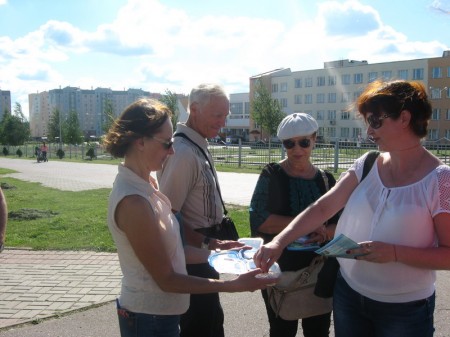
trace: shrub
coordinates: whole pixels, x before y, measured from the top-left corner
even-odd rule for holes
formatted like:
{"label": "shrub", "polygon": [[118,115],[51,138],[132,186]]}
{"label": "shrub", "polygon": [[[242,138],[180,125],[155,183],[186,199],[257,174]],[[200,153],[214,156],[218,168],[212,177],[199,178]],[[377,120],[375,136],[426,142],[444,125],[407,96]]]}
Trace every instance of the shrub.
{"label": "shrub", "polygon": [[95,151],[93,147],[91,147],[87,150],[86,155],[87,156],[91,159],[89,160],[92,160],[96,157],[95,155]]}
{"label": "shrub", "polygon": [[9,150],[5,147],[3,147],[3,152],[4,156],[10,155],[9,154]]}
{"label": "shrub", "polygon": [[18,150],[17,148],[16,154],[19,158],[22,157],[23,154],[20,148]]}
{"label": "shrub", "polygon": [[65,154],[65,153],[62,149],[58,149],[56,153],[57,157],[60,159],[64,158]]}

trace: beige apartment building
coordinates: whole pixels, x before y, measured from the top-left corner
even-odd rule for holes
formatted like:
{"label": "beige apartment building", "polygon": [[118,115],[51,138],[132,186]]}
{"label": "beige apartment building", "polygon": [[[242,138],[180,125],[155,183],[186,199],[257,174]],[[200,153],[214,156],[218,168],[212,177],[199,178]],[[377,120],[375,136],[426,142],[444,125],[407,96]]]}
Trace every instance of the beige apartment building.
{"label": "beige apartment building", "polygon": [[[387,80],[400,79],[422,81],[427,89],[433,105],[433,115],[429,126],[428,141],[445,142],[450,138],[450,51],[444,51],[442,57],[371,64],[367,61],[341,60],[324,63],[323,69],[306,70],[293,72],[290,68],[280,69],[257,75],[250,78],[250,102],[252,98],[256,81],[261,81],[271,93],[273,98],[277,100],[285,113],[305,112],[313,116],[318,122],[319,126],[318,135],[325,141],[364,141],[367,137],[366,128],[363,122],[358,116],[353,105],[356,100],[367,84],[377,79]],[[250,119],[250,140],[256,140],[259,136],[257,131],[261,131],[254,121]]]}
{"label": "beige apartment building", "polygon": [[66,88],[55,89],[34,94],[29,94],[29,115],[31,136],[35,138],[40,138],[48,136],[48,127],[50,119],[55,109],[59,110],[62,121],[68,118],[69,113],[73,111],[77,112],[80,127],[86,139],[93,138],[97,138],[104,134],[105,116],[104,111],[111,105],[114,116],[116,117],[130,104],[141,97],[148,97],[159,98],[160,94],[155,94],[139,89],[130,89],[121,91],[117,91],[106,88],[98,88],[89,90],[72,87],[64,87]]}

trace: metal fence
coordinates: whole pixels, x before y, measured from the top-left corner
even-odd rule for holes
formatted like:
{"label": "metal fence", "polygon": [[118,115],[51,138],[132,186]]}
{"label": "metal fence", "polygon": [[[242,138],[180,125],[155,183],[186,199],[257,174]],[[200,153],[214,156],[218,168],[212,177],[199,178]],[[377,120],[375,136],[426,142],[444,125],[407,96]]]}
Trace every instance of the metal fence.
{"label": "metal fence", "polygon": [[[236,144],[220,144],[210,142],[209,149],[216,165],[225,167],[236,168],[247,168],[260,169],[270,162],[278,162],[287,156],[281,143],[265,143],[243,142]],[[336,142],[334,143],[316,143],[315,147],[312,153],[312,162],[317,166],[321,168],[336,172],[347,169],[355,160],[366,152],[372,150],[377,149],[376,145],[369,143],[356,144],[355,142]],[[95,143],[90,144],[72,145],[65,144],[61,146],[65,154],[65,158],[91,159],[86,153],[93,146],[96,159],[111,159],[111,157],[104,149],[101,144]],[[423,142],[424,146],[448,165],[450,164],[450,141],[442,141],[436,142]],[[22,153],[22,157],[29,158],[35,158],[35,147],[42,144],[28,144],[20,146],[15,146],[1,145],[2,149],[7,149],[10,156],[15,156],[19,148]],[[57,152],[60,147],[60,143],[50,143],[47,155],[48,159],[57,159]]]}
{"label": "metal fence", "polygon": [[[103,147],[99,144],[95,143],[75,145],[67,144],[62,144],[61,148],[64,152],[64,157],[71,159],[91,159],[86,153],[91,147],[95,149],[94,150],[95,158],[112,158],[109,154],[105,152]],[[36,158],[35,152],[35,148],[41,146],[41,143],[31,143],[27,144],[18,146],[2,145],[0,150],[3,155],[6,148],[10,156],[16,156],[19,149],[22,153],[22,157],[27,158]],[[49,159],[58,159],[57,152],[60,147],[60,143],[47,143],[48,148],[47,157]]]}
{"label": "metal fence", "polygon": [[[238,144],[233,144],[227,145],[214,143],[210,143],[209,149],[214,159],[216,165],[243,168],[261,168],[270,162],[277,162],[285,158],[286,154],[284,149],[281,143],[251,143],[241,142]],[[356,159],[368,151],[377,149],[377,145],[370,143],[365,143],[357,144],[354,142],[336,142],[334,143],[316,143],[311,159],[315,166],[335,172],[338,172],[339,169],[344,170],[351,166]],[[435,142],[424,142],[423,145],[429,150],[441,159],[444,163],[448,165],[450,161],[450,143],[446,144]]]}

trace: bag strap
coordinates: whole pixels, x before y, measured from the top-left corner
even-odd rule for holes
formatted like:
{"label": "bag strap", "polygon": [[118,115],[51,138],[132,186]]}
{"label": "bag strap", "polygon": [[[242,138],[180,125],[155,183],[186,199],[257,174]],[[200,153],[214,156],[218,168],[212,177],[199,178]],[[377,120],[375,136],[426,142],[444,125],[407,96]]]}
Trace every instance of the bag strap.
{"label": "bag strap", "polygon": [[215,179],[215,184],[223,207],[224,215],[227,215],[228,212],[226,208],[222,197],[220,188],[218,184],[218,179],[213,168],[213,166],[204,150],[196,143],[189,138],[186,134],[179,132],[174,134],[174,137],[181,137],[187,140],[198,148],[203,155],[207,161],[210,167],[212,173]]}
{"label": "bag strap", "polygon": [[370,151],[365,159],[363,167],[363,171],[360,183],[361,183],[370,171],[374,164],[377,158],[380,154],[380,152],[375,150],[374,151]]}
{"label": "bag strap", "polygon": [[325,260],[324,256],[318,256],[314,257],[307,269],[302,271],[298,276],[293,283],[295,286],[303,284],[312,274],[315,269]]}
{"label": "bag strap", "polygon": [[319,168],[319,170],[322,176],[325,187],[325,191],[326,193],[329,189],[329,181],[327,176],[324,170],[323,170]]}

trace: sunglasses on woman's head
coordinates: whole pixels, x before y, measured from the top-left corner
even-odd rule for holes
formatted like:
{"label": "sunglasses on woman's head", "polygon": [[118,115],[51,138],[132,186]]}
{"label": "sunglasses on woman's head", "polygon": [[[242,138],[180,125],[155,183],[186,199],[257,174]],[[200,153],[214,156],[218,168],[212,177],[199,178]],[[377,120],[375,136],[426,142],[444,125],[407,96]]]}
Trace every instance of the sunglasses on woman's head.
{"label": "sunglasses on woman's head", "polygon": [[291,139],[283,140],[283,144],[286,149],[293,149],[296,143],[302,148],[309,148],[311,144],[311,140],[306,138],[304,139],[298,140],[297,142]]}
{"label": "sunglasses on woman's head", "polygon": [[379,117],[373,114],[372,114],[368,117],[367,118],[367,122],[372,129],[377,129],[381,127],[382,125],[382,121],[387,118],[391,117],[391,115],[387,114],[380,116]]}

